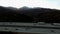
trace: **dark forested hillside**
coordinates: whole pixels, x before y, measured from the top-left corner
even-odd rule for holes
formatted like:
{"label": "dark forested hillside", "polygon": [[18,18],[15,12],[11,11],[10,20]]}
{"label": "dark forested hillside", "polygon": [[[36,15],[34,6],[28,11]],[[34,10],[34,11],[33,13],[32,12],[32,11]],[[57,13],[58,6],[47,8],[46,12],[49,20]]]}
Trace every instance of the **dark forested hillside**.
{"label": "dark forested hillside", "polygon": [[0,22],[40,22],[53,23],[60,23],[60,10],[54,9],[42,8],[26,8],[28,7],[24,8],[26,7],[22,8],[19,8],[19,9],[11,7],[4,7],[0,6]]}
{"label": "dark forested hillside", "polygon": [[32,22],[33,20],[33,18],[23,14],[21,14],[16,10],[11,9],[6,7],[0,7],[0,22]]}
{"label": "dark forested hillside", "polygon": [[32,22],[40,22],[53,23],[60,23],[60,10],[55,9],[43,8],[36,8],[30,9],[29,7],[29,11],[27,8],[27,10],[23,10],[19,13],[22,13],[26,15],[30,16],[34,18],[34,21]]}

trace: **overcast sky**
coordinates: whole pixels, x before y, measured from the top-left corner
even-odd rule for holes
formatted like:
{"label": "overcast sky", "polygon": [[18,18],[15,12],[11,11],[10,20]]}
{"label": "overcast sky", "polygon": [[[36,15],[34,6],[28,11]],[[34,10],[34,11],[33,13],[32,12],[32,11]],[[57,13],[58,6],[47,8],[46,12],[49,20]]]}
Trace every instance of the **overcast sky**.
{"label": "overcast sky", "polygon": [[33,7],[40,7],[49,8],[56,9],[60,9],[60,0],[0,0],[0,6],[7,6],[5,7],[9,6],[19,8],[24,6]]}

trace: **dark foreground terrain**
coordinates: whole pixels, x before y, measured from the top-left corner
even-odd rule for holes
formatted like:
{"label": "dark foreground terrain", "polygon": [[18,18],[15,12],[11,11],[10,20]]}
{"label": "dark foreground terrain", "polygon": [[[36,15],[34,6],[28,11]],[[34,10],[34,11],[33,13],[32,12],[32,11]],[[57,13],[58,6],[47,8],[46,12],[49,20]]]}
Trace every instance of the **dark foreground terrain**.
{"label": "dark foreground terrain", "polygon": [[21,14],[16,10],[11,9],[7,7],[0,7],[0,22],[32,22],[33,20],[33,18],[29,16],[22,14]]}
{"label": "dark foreground terrain", "polygon": [[36,22],[34,23],[40,22],[53,23],[60,23],[60,10],[55,9],[43,8],[27,8],[29,9],[25,8],[19,8],[19,9],[11,7],[4,7],[0,6],[0,22]]}

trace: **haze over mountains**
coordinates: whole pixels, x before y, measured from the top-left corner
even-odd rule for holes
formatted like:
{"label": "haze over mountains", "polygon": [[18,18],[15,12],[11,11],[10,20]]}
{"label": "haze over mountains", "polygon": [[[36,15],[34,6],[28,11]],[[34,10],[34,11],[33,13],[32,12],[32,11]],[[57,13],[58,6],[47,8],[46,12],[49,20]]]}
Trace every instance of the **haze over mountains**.
{"label": "haze over mountains", "polygon": [[41,22],[52,23],[56,22],[54,23],[60,23],[60,10],[55,9],[43,8],[37,7],[33,8],[25,7],[25,6],[20,8],[8,7],[6,7],[0,6],[0,21],[4,22],[2,21],[7,22],[5,21],[12,22]]}

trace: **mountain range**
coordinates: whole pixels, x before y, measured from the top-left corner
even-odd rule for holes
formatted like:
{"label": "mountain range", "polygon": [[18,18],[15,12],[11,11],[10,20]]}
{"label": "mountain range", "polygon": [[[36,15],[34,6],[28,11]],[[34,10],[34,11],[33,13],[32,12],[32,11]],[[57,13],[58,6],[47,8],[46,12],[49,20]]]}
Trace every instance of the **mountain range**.
{"label": "mountain range", "polygon": [[25,7],[25,6],[20,8],[8,7],[6,7],[0,6],[0,21],[4,22],[2,21],[6,22],[4,21],[13,22],[32,22],[30,23],[35,22],[35,23],[39,22],[52,23],[60,23],[60,10],[56,9],[44,8],[37,7],[33,8]]}

